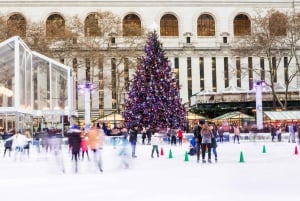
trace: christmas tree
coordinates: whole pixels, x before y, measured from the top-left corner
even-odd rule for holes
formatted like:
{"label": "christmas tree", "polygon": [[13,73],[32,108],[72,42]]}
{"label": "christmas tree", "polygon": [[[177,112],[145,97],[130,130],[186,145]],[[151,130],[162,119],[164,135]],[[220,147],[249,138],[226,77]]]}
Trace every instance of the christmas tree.
{"label": "christmas tree", "polygon": [[171,128],[175,129],[179,128],[184,129],[186,124],[186,113],[185,109],[181,103],[181,100],[179,94],[179,88],[176,84],[175,74],[171,70],[169,63],[161,44],[158,40],[158,37],[155,31],[150,33],[147,43],[144,48],[145,56],[139,58],[137,69],[131,81],[127,99],[125,101],[125,110],[123,114],[127,127],[131,127],[133,123],[141,126],[155,128]]}

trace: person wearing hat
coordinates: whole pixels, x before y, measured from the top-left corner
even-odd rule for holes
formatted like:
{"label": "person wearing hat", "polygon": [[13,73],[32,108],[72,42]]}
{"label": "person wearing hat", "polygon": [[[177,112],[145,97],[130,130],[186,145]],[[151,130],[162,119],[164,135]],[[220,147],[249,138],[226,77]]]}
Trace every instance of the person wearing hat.
{"label": "person wearing hat", "polygon": [[80,137],[81,131],[78,125],[75,123],[67,132],[69,144],[70,150],[71,148],[72,156],[72,160],[74,161],[75,169],[76,174],[78,171],[78,162],[80,149],[81,135]]}

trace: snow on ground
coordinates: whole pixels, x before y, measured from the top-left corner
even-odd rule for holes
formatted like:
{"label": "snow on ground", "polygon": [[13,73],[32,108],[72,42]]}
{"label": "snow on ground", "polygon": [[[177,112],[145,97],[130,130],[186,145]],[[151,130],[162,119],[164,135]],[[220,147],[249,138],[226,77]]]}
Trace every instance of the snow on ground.
{"label": "snow on ground", "polygon": [[[11,158],[0,158],[0,184],[1,200],[46,201],[60,200],[85,201],[95,200],[108,201],[167,201],[192,200],[215,201],[240,201],[297,200],[299,196],[299,180],[300,158],[295,153],[295,148],[298,144],[285,142],[254,142],[242,141],[240,145],[227,142],[218,145],[218,163],[207,164],[197,163],[195,156],[189,156],[189,161],[184,161],[188,145],[178,146],[163,145],[164,155],[159,158],[151,158],[150,155],[152,147],[148,145],[137,145],[137,159],[130,159],[130,169],[125,169],[120,166],[120,159],[117,154],[119,147],[115,148],[111,145],[107,145],[103,150],[104,173],[100,173],[95,167],[93,163],[86,160],[80,162],[79,171],[76,175],[72,169],[71,158],[68,151],[64,148],[64,160],[66,167],[65,175],[59,171],[52,154],[38,153],[33,149],[29,158],[24,156],[22,161],[15,161]],[[240,162],[241,151],[246,162]],[[170,149],[174,158],[169,158]],[[263,145],[265,145],[266,153],[263,153]],[[3,145],[0,150],[3,154]]]}

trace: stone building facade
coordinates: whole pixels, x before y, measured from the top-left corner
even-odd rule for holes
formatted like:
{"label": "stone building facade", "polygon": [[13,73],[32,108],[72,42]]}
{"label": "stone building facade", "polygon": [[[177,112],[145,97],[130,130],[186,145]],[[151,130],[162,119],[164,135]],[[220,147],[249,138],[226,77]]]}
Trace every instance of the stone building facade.
{"label": "stone building facade", "polygon": [[[41,21],[45,23],[54,18],[62,19],[64,24],[68,24],[68,16],[77,16],[82,22],[86,21],[93,12],[102,11],[109,11],[119,16],[123,24],[134,24],[147,29],[153,29],[154,24],[167,55],[179,81],[182,103],[190,103],[192,95],[204,92],[221,93],[231,87],[247,91],[251,90],[251,81],[262,79],[261,74],[257,73],[249,75],[248,67],[264,67],[264,59],[257,57],[238,57],[233,54],[232,45],[235,40],[251,32],[251,20],[260,10],[274,9],[283,12],[297,12],[300,8],[300,0],[268,0],[264,1],[256,0],[243,1],[237,0],[172,0],[168,1],[160,0],[118,0],[114,1],[108,0],[66,0],[54,1],[37,0],[33,1],[19,0],[12,0],[8,1],[0,0],[0,14],[6,16],[8,20],[21,15],[22,22]],[[92,113],[95,117],[116,108],[114,98],[126,94],[126,90],[119,93],[114,88],[99,84],[98,93],[92,94]],[[113,56],[109,55],[102,60],[98,73],[113,80],[114,73],[113,68]],[[114,46],[116,50],[124,51],[124,47],[118,46],[118,41],[122,40],[121,36],[111,37],[110,45]],[[277,82],[284,85],[284,61],[278,70]],[[62,53],[58,60],[69,66],[74,66],[74,58],[65,57]],[[299,73],[290,84],[290,89],[296,89],[300,87],[300,78]],[[77,94],[77,108],[79,112],[84,110],[84,98]],[[88,80],[85,70],[78,70],[78,81]],[[128,76],[123,83],[127,83],[135,69],[126,69]],[[207,101],[198,96],[196,102]],[[98,76],[97,84],[101,77]],[[75,58],[79,60],[87,58]],[[124,64],[120,68],[126,68]],[[263,77],[267,81],[269,77]],[[143,53],[141,48],[140,53]]]}

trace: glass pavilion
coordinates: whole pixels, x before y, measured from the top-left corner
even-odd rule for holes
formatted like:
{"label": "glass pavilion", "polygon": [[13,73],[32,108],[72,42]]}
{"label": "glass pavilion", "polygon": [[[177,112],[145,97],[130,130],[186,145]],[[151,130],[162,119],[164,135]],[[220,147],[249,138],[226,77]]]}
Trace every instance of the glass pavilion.
{"label": "glass pavilion", "polygon": [[63,128],[65,117],[71,117],[74,113],[73,106],[73,75],[71,68],[45,56],[29,49],[20,37],[16,36],[0,43],[0,128],[5,130],[14,129],[22,131],[26,129],[42,129],[46,127],[54,127],[59,129]]}

